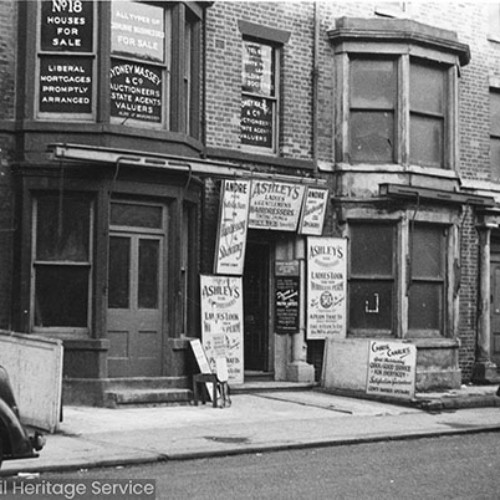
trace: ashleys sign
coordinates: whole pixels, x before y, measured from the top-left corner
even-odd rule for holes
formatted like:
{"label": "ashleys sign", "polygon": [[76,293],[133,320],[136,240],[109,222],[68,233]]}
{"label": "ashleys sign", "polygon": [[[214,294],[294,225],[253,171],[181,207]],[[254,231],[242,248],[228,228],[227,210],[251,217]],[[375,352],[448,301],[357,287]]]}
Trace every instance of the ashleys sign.
{"label": "ashleys sign", "polygon": [[270,229],[284,231],[296,231],[301,210],[305,189],[305,185],[261,180],[253,180],[251,189],[249,219],[249,228],[262,229]]}

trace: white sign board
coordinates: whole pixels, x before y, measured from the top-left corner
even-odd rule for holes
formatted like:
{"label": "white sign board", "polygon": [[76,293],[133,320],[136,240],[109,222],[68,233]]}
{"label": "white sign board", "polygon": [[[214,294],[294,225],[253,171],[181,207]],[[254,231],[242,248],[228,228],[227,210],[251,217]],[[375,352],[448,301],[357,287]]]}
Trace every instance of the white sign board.
{"label": "white sign board", "polygon": [[307,238],[307,339],[324,339],[331,336],[342,338],[346,337],[346,294],[347,282],[346,253],[347,249],[346,240],[342,238],[311,237]]}
{"label": "white sign board", "polygon": [[299,227],[299,234],[321,236],[323,228],[327,205],[329,192],[328,189],[313,187],[309,186],[305,195]]}
{"label": "white sign board", "polygon": [[416,346],[406,343],[401,342],[371,341],[369,345],[369,358],[366,394],[389,396],[399,398],[413,399],[415,394],[416,358]]}
{"label": "white sign board", "polygon": [[284,231],[296,231],[297,227],[305,190],[305,185],[261,180],[253,180],[251,190],[249,220],[249,228],[260,229],[268,229]]}
{"label": "white sign board", "polygon": [[243,271],[246,242],[248,223],[248,215],[250,195],[250,186],[251,184],[249,180],[224,180],[222,184],[219,217],[219,222],[216,247],[215,266],[214,273],[226,275],[242,275]]}
{"label": "white sign board", "polygon": [[243,306],[242,283],[241,277],[201,275],[201,305],[202,327],[202,343],[210,365],[211,371],[216,373],[216,359],[225,356],[227,363],[228,377],[229,383],[243,384]]}

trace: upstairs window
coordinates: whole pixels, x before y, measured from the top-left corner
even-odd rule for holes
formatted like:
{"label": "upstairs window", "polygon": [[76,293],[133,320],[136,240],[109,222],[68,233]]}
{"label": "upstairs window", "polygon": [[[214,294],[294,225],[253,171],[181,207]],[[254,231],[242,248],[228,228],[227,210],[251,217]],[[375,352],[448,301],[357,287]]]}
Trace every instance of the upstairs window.
{"label": "upstairs window", "polygon": [[351,139],[351,157],[353,162],[360,162],[393,163],[394,155],[396,139],[395,125],[397,89],[396,82],[397,75],[395,60],[364,58],[360,57],[352,60],[350,65],[351,79],[350,125]]}
{"label": "upstairs window", "polygon": [[500,91],[490,91],[490,155],[491,177],[493,181],[500,182]]}
{"label": "upstairs window", "polygon": [[278,50],[271,45],[250,39],[244,39],[242,53],[242,91],[240,137],[242,146],[246,148],[252,148],[264,152],[272,152],[276,151],[278,103]]}
{"label": "upstairs window", "polygon": [[57,121],[78,121],[108,123],[113,125],[173,131],[198,139],[200,135],[201,29],[202,7],[195,3],[173,2],[143,2],[128,0],[96,1],[88,0],[39,0],[32,4],[37,7],[40,28],[37,33],[35,116],[38,120]]}
{"label": "upstairs window", "polygon": [[457,41],[455,33],[423,25],[414,21],[398,19],[378,19],[339,18],[336,23],[336,28],[328,32],[335,54],[336,93],[340,97],[336,100],[335,147],[336,162],[347,164],[398,164],[405,168],[418,167],[441,169],[453,169],[456,162],[455,153],[458,141],[455,131],[457,92],[458,66],[469,63],[470,55],[468,46]]}
{"label": "upstairs window", "polygon": [[439,66],[433,66],[412,60],[410,67],[410,164],[440,168],[445,168],[444,148],[445,144],[445,131],[449,118],[447,112],[451,104],[445,90],[447,69]]}

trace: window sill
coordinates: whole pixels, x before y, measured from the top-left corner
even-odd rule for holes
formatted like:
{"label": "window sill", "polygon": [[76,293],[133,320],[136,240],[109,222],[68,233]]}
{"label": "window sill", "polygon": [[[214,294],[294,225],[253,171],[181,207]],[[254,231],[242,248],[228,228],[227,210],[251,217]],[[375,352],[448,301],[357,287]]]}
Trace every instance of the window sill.
{"label": "window sill", "polygon": [[357,164],[337,163],[335,167],[335,171],[340,172],[374,173],[406,173],[451,179],[459,179],[458,173],[453,170],[433,168],[429,167],[413,166],[404,166],[397,164],[375,164],[363,163]]}
{"label": "window sill", "polygon": [[314,169],[314,161],[310,160],[306,160],[280,157],[276,156],[251,153],[240,150],[235,150],[220,148],[207,148],[206,152],[208,158],[218,160],[223,159],[249,162],[258,164],[292,168],[312,170]]}

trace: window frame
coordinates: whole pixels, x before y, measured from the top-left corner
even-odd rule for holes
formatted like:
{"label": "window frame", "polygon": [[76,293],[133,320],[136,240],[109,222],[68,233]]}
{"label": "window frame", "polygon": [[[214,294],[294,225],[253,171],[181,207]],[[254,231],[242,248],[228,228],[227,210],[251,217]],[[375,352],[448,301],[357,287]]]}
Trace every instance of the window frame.
{"label": "window frame", "polygon": [[[242,150],[249,153],[260,154],[269,154],[273,155],[278,153],[280,122],[280,107],[281,85],[280,81],[281,67],[281,48],[274,43],[247,35],[243,35],[241,43],[242,51],[241,61],[243,65],[243,57],[246,42],[259,44],[265,46],[270,47],[272,52],[271,59],[271,65],[272,71],[271,80],[271,87],[274,87],[274,94],[267,95],[245,91],[241,87],[241,101],[243,102],[245,98],[261,99],[272,102],[272,128],[271,147],[245,144],[240,140],[240,145]],[[242,117],[240,113],[239,122],[240,120],[240,134],[242,125]],[[240,72],[243,76],[243,67]]]}
{"label": "window frame", "polygon": [[[459,66],[468,64],[470,57],[469,46],[458,41],[454,32],[437,28],[406,19],[382,19],[338,18],[334,29],[327,33],[333,47],[336,96],[335,103],[335,149],[335,160],[339,169],[354,169],[358,165],[365,169],[380,169],[382,164],[362,163],[351,162],[349,138],[350,60],[355,57],[393,57],[398,59],[398,121],[397,128],[398,150],[395,155],[396,160],[395,164],[385,164],[384,168],[392,169],[425,171],[435,175],[442,175],[444,171],[449,170],[448,176],[455,176],[457,161],[459,157],[458,140],[458,88]],[[410,163],[409,105],[410,79],[410,59],[423,61],[439,65],[446,72],[448,80],[445,88],[447,106],[446,111],[445,158],[441,168],[424,167]]]}
{"label": "window frame", "polygon": [[[68,193],[59,193],[52,191],[40,191],[33,195],[31,207],[32,221],[32,230],[31,261],[30,266],[31,272],[30,295],[30,332],[39,333],[88,335],[91,329],[93,312],[92,309],[93,285],[94,257],[94,245],[95,238],[94,234],[95,222],[95,201],[87,193],[71,192],[70,196],[77,197],[81,200],[88,201],[89,217],[89,238],[88,245],[89,253],[87,261],[59,261],[41,260],[37,259],[37,252],[38,205],[40,198],[47,196],[63,196]],[[87,310],[87,327],[63,326],[54,326],[46,327],[36,326],[36,318],[35,320],[36,309],[35,305],[36,299],[36,268],[42,266],[81,267],[88,267]]]}
{"label": "window frame", "polygon": [[[131,58],[113,54],[111,50],[111,2],[102,2],[92,1],[93,11],[92,53],[78,53],[79,56],[92,57],[92,113],[81,113],[39,112],[39,105],[41,85],[40,74],[40,61],[43,56],[55,56],[60,54],[72,58],[76,52],[41,52],[41,33],[42,29],[41,0],[37,0],[23,5],[23,14],[20,19],[27,19],[19,28],[24,31],[27,40],[23,62],[28,69],[32,64],[35,69],[35,78],[24,78],[30,105],[28,109],[29,118],[36,123],[46,123],[55,130],[58,126],[65,131],[69,128],[87,133],[99,133],[103,131],[137,137],[151,136],[169,141],[184,142],[197,150],[201,150],[203,137],[202,124],[202,100],[201,89],[204,69],[201,56],[204,12],[211,5],[198,2],[160,2],[153,0],[147,0],[148,4],[164,9],[165,16],[171,18],[171,40],[165,50],[165,58],[170,57],[170,65],[165,71],[168,76],[163,83],[165,88],[162,98],[163,103],[162,112],[164,119],[161,126],[152,121],[147,122],[111,116],[111,104],[101,105],[110,101],[110,71],[112,59],[130,60]],[[190,88],[190,115],[188,120],[182,115],[186,113],[185,108],[182,83],[184,78],[184,23],[189,19],[193,26],[193,47],[191,63]],[[142,64],[150,65],[150,61],[137,59]],[[28,30],[31,25],[37,26],[33,33]],[[189,129],[185,129],[185,122],[189,122]],[[22,112],[22,121],[27,119]],[[19,114],[23,111],[18,107]]]}
{"label": "window frame", "polygon": [[[390,338],[397,336],[397,324],[396,319],[399,307],[397,297],[398,284],[399,278],[397,261],[398,263],[397,243],[399,230],[397,221],[389,220],[373,220],[358,219],[349,221],[348,234],[349,255],[348,262],[348,328],[347,326],[348,337],[359,338],[377,337]],[[357,274],[353,272],[352,257],[352,247],[353,241],[352,236],[353,226],[358,225],[369,225],[391,227],[392,231],[392,273],[385,275],[375,273],[369,274]],[[351,318],[351,292],[353,284],[361,282],[365,284],[386,282],[392,284],[391,298],[392,300],[391,306],[390,329],[381,328],[356,328],[352,327]],[[367,308],[372,305],[366,303]]]}

